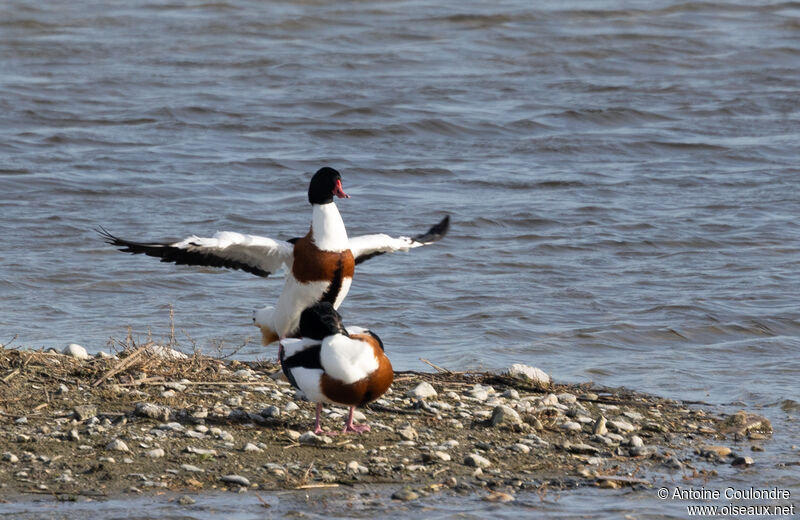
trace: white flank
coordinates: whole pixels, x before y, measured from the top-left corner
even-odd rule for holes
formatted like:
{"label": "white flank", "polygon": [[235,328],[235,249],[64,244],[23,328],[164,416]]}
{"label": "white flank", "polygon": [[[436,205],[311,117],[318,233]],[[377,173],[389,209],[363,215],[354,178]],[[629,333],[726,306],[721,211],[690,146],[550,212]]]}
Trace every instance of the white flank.
{"label": "white flank", "polygon": [[330,402],[322,393],[320,384],[323,371],[319,369],[310,369],[301,367],[297,367],[290,370],[299,388],[308,400],[314,402]]}
{"label": "white flank", "polygon": [[352,383],[364,378],[378,368],[378,361],[375,357],[372,346],[368,343],[352,339],[340,334],[336,334],[325,338],[322,343],[320,357],[321,365],[328,375],[346,384]]}
{"label": "white flank", "polygon": [[312,216],[312,238],[316,246],[323,251],[340,252],[349,248],[349,243],[344,223],[338,210],[334,202],[322,205],[316,204],[312,205],[313,209]]}
{"label": "white flank", "polygon": [[346,329],[349,335],[360,334],[367,333],[368,329],[362,327],[356,326],[347,326]]}
{"label": "white flank", "polygon": [[300,339],[296,338],[287,338],[280,341],[283,347],[285,358],[288,358],[310,347],[320,344],[320,341],[308,338],[304,338]]}

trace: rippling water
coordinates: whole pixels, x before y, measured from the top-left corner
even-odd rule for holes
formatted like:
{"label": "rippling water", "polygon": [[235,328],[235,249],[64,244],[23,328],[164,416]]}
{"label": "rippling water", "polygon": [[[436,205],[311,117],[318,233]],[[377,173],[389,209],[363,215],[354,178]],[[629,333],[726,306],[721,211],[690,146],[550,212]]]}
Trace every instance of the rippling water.
{"label": "rippling water", "polygon": [[[380,333],[397,369],[421,368],[420,356],[452,368],[502,368],[514,362],[534,363],[562,381],[591,380],[723,405],[762,408],[779,429],[754,476],[731,472],[723,477],[800,488],[796,461],[800,358],[800,166],[800,5],[796,2],[558,2],[534,4],[518,0],[480,4],[414,1],[304,2],[133,2],[103,7],[88,3],[4,1],[0,6],[0,273],[0,342],[59,348],[74,340],[96,351],[127,332],[166,336],[170,304],[184,342],[212,352],[220,341],[225,352],[243,343],[239,357],[275,357],[255,341],[249,310],[276,300],[283,280],[161,264],[153,259],[123,255],[104,245],[92,230],[98,224],[125,238],[161,239],[231,230],[288,239],[306,231],[310,215],[304,192],[311,172],[326,164],[341,170],[350,199],[338,203],[350,233],[417,233],[450,213],[452,234],[435,246],[363,263],[342,310],[348,323],[370,326]],[[618,513],[619,500],[602,493],[590,506],[576,497],[557,514]],[[647,496],[625,497],[625,508],[653,513]]]}

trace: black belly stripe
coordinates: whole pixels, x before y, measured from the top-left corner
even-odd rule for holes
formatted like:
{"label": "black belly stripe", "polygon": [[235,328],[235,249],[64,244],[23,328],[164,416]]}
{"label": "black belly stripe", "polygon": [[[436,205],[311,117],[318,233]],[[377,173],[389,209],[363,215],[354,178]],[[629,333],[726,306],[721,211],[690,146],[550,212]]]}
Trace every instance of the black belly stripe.
{"label": "black belly stripe", "polygon": [[337,265],[330,284],[325,292],[322,296],[319,302],[327,302],[334,306],[342,286],[343,274],[343,261],[341,257],[337,260]]}

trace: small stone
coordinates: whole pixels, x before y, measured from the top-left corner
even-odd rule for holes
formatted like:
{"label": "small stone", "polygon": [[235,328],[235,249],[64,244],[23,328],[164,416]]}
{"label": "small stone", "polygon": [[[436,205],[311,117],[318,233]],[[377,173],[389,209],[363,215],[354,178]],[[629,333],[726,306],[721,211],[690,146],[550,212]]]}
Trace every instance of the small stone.
{"label": "small stone", "polygon": [[170,389],[164,391],[160,394],[162,398],[171,398],[173,397],[178,393],[174,390]]}
{"label": "small stone", "polygon": [[507,390],[501,394],[501,396],[509,399],[516,400],[520,399],[520,395],[518,391],[517,390],[512,388]]}
{"label": "small stone", "polygon": [[492,412],[491,421],[491,425],[495,427],[505,425],[510,425],[519,424],[522,422],[519,414],[514,410],[507,406],[501,405],[495,407]]}
{"label": "small stone", "polygon": [[293,430],[288,430],[287,429],[286,434],[289,438],[291,440],[295,442],[299,441],[300,436],[301,438],[301,433]]}
{"label": "small stone", "polygon": [[72,357],[76,359],[83,360],[90,359],[89,355],[85,348],[80,345],[75,343],[71,343],[64,348],[62,352],[65,355]]}
{"label": "small stone", "polygon": [[360,464],[356,461],[351,461],[346,467],[348,472],[355,474],[365,474],[369,473],[369,469],[366,467]]}
{"label": "small stone", "polygon": [[212,449],[197,448],[192,446],[189,446],[184,449],[184,452],[198,455],[207,457],[210,456],[212,457],[217,455],[216,450]]}
{"label": "small stone", "polygon": [[307,431],[300,436],[298,440],[299,444],[310,445],[317,445],[326,444],[332,442],[330,438],[326,436],[319,436],[310,431]]}
{"label": "small stone", "polygon": [[577,398],[574,394],[568,393],[562,393],[557,395],[558,400],[561,404],[568,405],[577,403]]}
{"label": "small stone", "polygon": [[401,438],[408,441],[413,441],[417,439],[419,435],[417,431],[411,427],[408,426],[404,428],[397,431]]}
{"label": "small stone", "polygon": [[27,424],[28,422],[28,420],[26,416],[24,416],[17,418],[15,421],[14,420],[15,424],[20,425]]}
{"label": "small stone", "polygon": [[17,463],[20,459],[15,455],[9,452],[5,452],[2,456],[2,460],[5,461],[9,462],[13,464]]}
{"label": "small stone", "polygon": [[422,382],[411,390],[407,392],[407,396],[418,399],[425,399],[425,398],[437,396],[437,392],[432,385],[426,382]]}
{"label": "small stone", "polygon": [[182,392],[186,390],[187,386],[178,382],[168,382],[163,384],[163,386],[168,389],[173,390],[177,392]]}
{"label": "small stone", "polygon": [[714,445],[715,446],[705,446],[700,449],[700,454],[705,457],[714,457],[725,458],[731,454],[731,449],[727,447]]}
{"label": "small stone", "polygon": [[220,477],[221,481],[226,483],[238,485],[244,487],[250,487],[250,481],[246,477],[238,475],[225,475]]}
{"label": "small stone", "polygon": [[248,452],[262,452],[263,450],[256,445],[252,443],[248,442],[243,448],[243,451]]}
{"label": "small stone", "polygon": [[157,458],[161,458],[165,456],[165,450],[161,448],[156,448],[146,452],[146,456],[153,459]]}
{"label": "small stone", "polygon": [[623,416],[634,421],[639,422],[643,420],[644,416],[640,413],[633,411],[628,410],[628,411],[621,412]]}
{"label": "small stone", "polygon": [[438,451],[438,450],[433,452],[433,456],[441,461],[446,462],[452,461],[452,457],[447,453],[442,451]]}
{"label": "small stone", "polygon": [[673,456],[667,458],[663,460],[663,465],[671,469],[679,470],[683,468],[683,465],[677,457]]}
{"label": "small stone", "polygon": [[529,381],[535,384],[544,385],[549,385],[551,381],[550,376],[543,371],[537,368],[522,364],[513,364],[508,370],[508,375],[517,378]]}
{"label": "small stone", "polygon": [[418,499],[419,495],[413,491],[407,488],[404,489],[396,491],[392,496],[392,499],[396,500],[407,501]]}
{"label": "small stone", "polygon": [[179,467],[183,470],[189,472],[195,472],[200,473],[205,472],[205,470],[193,465],[187,464],[183,464]]}
{"label": "small stone", "polygon": [[65,384],[61,383],[58,388],[56,392],[58,395],[62,395],[68,393],[69,391],[69,389]]}
{"label": "small stone", "polygon": [[595,422],[593,426],[593,434],[602,436],[609,432],[608,431],[606,426],[607,420],[602,414]]}
{"label": "small stone", "polygon": [[96,416],[97,412],[97,407],[90,405],[81,405],[74,407],[73,412],[75,419],[81,422]]}
{"label": "small stone", "polygon": [[490,491],[490,494],[483,497],[482,496],[482,500],[490,502],[498,502],[503,503],[513,501],[515,500],[513,495],[507,493],[494,491]]}
{"label": "small stone", "polygon": [[102,463],[112,464],[116,464],[116,460],[112,457],[100,457],[99,456],[98,461]]}
{"label": "small stone", "polygon": [[629,440],[629,446],[634,447],[640,448],[644,446],[644,442],[643,441],[639,436],[633,435]]}
{"label": "small stone", "polygon": [[581,454],[595,454],[599,453],[599,449],[593,446],[584,443],[580,443],[572,444],[566,443],[564,447],[566,449],[572,453]]}
{"label": "small stone", "polygon": [[557,404],[559,405],[557,395],[551,393],[541,398],[540,402],[542,406],[553,406]]}
{"label": "small stone", "polygon": [[570,432],[578,432],[582,431],[582,427],[580,423],[573,421],[567,421],[560,425],[560,428]]}
{"label": "small stone", "polygon": [[290,401],[285,405],[284,410],[286,413],[290,413],[295,411],[299,409],[298,405],[292,401]]}
{"label": "small stone", "polygon": [[68,436],[68,440],[76,442],[80,440],[80,436],[77,430],[73,429],[69,431]]}
{"label": "small stone", "polygon": [[194,499],[187,495],[182,495],[178,500],[178,504],[181,505],[185,506],[187,505],[191,505],[195,503]]}
{"label": "small stone", "polygon": [[484,457],[478,454],[473,453],[466,456],[464,460],[464,465],[473,467],[482,468],[486,468],[490,466],[491,462]]}
{"label": "small stone", "polygon": [[627,421],[620,419],[616,420],[612,420],[607,422],[607,426],[613,431],[620,432],[629,432],[635,430],[635,427]]}
{"label": "small stone", "polygon": [[141,402],[136,404],[134,414],[138,416],[146,417],[164,422],[169,421],[171,410],[167,407],[161,406],[149,403]]}
{"label": "small stone", "polygon": [[754,464],[754,460],[750,457],[739,456],[734,459],[731,464],[733,466],[748,466]]}
{"label": "small stone", "polygon": [[260,411],[260,415],[263,417],[270,418],[279,417],[281,412],[277,406],[272,405]]}
{"label": "small stone", "polygon": [[530,452],[530,448],[528,445],[521,443],[517,443],[513,445],[512,444],[511,449],[514,451],[526,454]]}
{"label": "small stone", "polygon": [[109,443],[105,448],[105,449],[109,451],[113,451],[130,452],[130,450],[125,442],[119,439],[115,439]]}

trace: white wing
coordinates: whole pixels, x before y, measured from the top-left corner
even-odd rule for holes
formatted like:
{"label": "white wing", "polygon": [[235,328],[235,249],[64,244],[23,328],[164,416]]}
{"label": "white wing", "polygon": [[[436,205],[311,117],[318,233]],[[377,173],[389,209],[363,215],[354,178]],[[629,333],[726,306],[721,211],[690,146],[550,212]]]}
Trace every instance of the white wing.
{"label": "white wing", "polygon": [[349,239],[350,249],[355,259],[355,263],[358,264],[375,256],[386,253],[398,251],[406,251],[410,249],[433,243],[444,237],[449,229],[449,216],[445,216],[440,222],[433,226],[425,233],[412,237],[394,237],[384,234],[375,234],[353,237]]}
{"label": "white wing", "polygon": [[219,232],[210,238],[192,236],[176,243],[143,243],[124,240],[114,236],[101,228],[98,231],[107,243],[119,247],[121,251],[161,258],[161,262],[173,262],[179,265],[195,265],[238,269],[264,277],[278,270],[284,265],[291,266],[293,255],[293,245],[288,242],[275,240],[265,237],[229,232]]}

